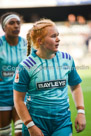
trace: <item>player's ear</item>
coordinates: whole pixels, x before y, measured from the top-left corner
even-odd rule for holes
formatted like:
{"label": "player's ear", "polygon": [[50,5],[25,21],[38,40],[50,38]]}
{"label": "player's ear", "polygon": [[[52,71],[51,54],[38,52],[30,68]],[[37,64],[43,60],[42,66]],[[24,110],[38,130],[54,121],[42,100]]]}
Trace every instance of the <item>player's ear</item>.
{"label": "player's ear", "polygon": [[4,32],[6,32],[6,25],[3,29]]}
{"label": "player's ear", "polygon": [[42,43],[42,41],[40,37],[38,39],[37,37],[37,42],[40,46]]}

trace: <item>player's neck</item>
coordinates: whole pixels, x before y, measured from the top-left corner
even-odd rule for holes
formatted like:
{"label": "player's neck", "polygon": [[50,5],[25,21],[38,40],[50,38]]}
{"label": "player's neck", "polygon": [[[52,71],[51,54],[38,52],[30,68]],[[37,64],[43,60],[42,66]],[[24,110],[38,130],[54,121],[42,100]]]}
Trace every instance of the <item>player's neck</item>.
{"label": "player's neck", "polygon": [[42,52],[38,50],[36,53],[37,55],[38,56],[43,59],[52,59],[55,55],[55,53],[49,54],[46,52]]}
{"label": "player's neck", "polygon": [[5,37],[10,46],[14,46],[18,44],[18,37],[14,37],[6,36]]}

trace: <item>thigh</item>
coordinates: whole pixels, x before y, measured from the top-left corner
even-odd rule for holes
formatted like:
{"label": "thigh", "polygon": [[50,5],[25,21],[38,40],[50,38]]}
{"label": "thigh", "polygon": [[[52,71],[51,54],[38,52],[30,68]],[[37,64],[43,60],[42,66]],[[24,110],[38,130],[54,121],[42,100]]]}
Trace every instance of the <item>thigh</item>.
{"label": "thigh", "polygon": [[[12,118],[14,125],[14,130],[15,136],[22,136],[22,122],[19,117],[16,111],[15,106],[12,111]],[[26,136],[27,136],[27,135],[26,134]]]}
{"label": "thigh", "polygon": [[[44,135],[45,136],[50,136],[51,135],[48,128],[47,124],[49,119],[39,118],[41,117],[36,117],[32,115],[33,116],[31,116],[33,121],[38,128],[40,128]],[[30,136],[27,128],[23,123],[22,131],[23,135],[21,136]]]}
{"label": "thigh", "polygon": [[72,136],[72,126],[70,125],[71,126],[66,126],[66,127],[59,129],[61,130],[57,130],[50,136]]}
{"label": "thigh", "polygon": [[12,120],[15,122],[20,119],[16,111],[15,107],[13,107],[12,114]]}
{"label": "thigh", "polygon": [[9,111],[0,111],[0,128],[4,127],[10,124],[11,123],[12,115],[12,111],[11,110]]}

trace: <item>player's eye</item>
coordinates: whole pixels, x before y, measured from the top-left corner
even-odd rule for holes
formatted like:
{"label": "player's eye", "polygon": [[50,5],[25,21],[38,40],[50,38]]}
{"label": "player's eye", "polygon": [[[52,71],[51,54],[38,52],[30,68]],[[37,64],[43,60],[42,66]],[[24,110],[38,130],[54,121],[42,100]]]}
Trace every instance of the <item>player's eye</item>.
{"label": "player's eye", "polygon": [[15,23],[14,21],[10,21],[9,24],[12,25]]}
{"label": "player's eye", "polygon": [[51,35],[51,37],[56,37],[56,34],[52,34],[54,35]]}
{"label": "player's eye", "polygon": [[17,21],[17,24],[20,25],[20,21]]}
{"label": "player's eye", "polygon": [[16,23],[19,25],[20,25],[20,21],[15,21],[17,22],[13,21],[10,21],[9,24],[12,25]]}

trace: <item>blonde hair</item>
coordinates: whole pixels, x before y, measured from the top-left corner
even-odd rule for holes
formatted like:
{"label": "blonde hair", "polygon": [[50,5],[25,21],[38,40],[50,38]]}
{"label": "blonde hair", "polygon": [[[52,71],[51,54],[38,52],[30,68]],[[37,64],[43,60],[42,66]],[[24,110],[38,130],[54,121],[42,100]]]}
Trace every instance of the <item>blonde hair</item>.
{"label": "blonde hair", "polygon": [[39,43],[37,42],[37,38],[41,38],[42,42],[43,41],[46,34],[47,34],[47,30],[46,32],[45,28],[51,26],[55,26],[55,23],[49,19],[42,19],[34,23],[33,27],[28,31],[27,38],[28,43],[27,48],[27,55],[29,55],[31,51],[31,44],[33,43],[34,48],[38,49],[39,47]]}
{"label": "blonde hair", "polygon": [[31,29],[30,29],[27,34],[27,38],[26,36],[27,40],[27,57],[31,52],[31,43],[32,43],[30,35]]}

